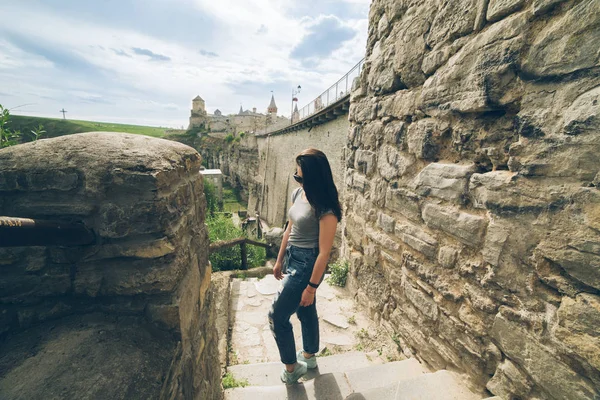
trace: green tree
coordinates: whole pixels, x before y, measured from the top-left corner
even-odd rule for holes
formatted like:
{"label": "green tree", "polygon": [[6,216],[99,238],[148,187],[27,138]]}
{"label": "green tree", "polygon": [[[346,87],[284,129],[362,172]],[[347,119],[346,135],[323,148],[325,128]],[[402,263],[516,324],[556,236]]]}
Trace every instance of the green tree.
{"label": "green tree", "polygon": [[9,128],[9,124],[10,114],[9,110],[0,105],[0,148],[4,148],[18,144],[21,134],[19,131],[14,131]]}

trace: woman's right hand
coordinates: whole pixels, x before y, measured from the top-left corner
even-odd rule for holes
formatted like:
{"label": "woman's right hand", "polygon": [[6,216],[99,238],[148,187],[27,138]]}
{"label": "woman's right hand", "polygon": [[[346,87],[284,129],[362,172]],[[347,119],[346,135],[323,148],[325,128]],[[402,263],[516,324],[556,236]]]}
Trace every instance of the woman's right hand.
{"label": "woman's right hand", "polygon": [[279,261],[278,260],[275,264],[275,265],[273,268],[273,272],[275,279],[279,280],[283,279],[282,267],[282,263]]}

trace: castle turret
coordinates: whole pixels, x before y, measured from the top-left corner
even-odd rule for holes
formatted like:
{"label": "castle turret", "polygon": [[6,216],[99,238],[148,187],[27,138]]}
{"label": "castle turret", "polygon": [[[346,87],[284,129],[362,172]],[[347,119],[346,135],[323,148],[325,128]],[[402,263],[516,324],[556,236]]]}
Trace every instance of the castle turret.
{"label": "castle turret", "polygon": [[188,129],[197,128],[205,128],[208,126],[208,122],[207,113],[205,107],[205,102],[199,95],[192,100],[192,107],[190,119],[190,123]]}
{"label": "castle turret", "polygon": [[205,101],[198,95],[197,97],[193,99],[192,104],[193,102],[192,112],[195,113],[202,114],[206,114],[205,107]]}
{"label": "castle turret", "polygon": [[278,109],[275,102],[274,97],[274,95],[273,94],[269,105],[267,110],[269,115],[276,116],[277,114]]}

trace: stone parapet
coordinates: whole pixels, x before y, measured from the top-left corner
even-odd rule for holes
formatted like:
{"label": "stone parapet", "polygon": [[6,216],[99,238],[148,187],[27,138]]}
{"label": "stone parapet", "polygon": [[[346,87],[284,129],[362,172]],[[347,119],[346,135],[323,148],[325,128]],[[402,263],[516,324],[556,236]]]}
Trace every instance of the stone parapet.
{"label": "stone parapet", "polygon": [[165,347],[175,349],[170,369],[161,372],[162,398],[180,398],[217,399],[220,395],[220,374],[214,325],[215,317],[210,284],[211,269],[208,262],[208,237],[204,223],[205,207],[202,178],[199,173],[201,158],[193,148],[175,142],[135,135],[95,132],[39,141],[5,149],[0,152],[0,215],[63,221],[79,221],[95,233],[97,240],[92,245],[64,247],[0,247],[0,302],[1,334],[11,336],[49,321],[59,325],[64,318],[101,312],[108,316],[135,318],[142,330],[148,327],[164,333]]}

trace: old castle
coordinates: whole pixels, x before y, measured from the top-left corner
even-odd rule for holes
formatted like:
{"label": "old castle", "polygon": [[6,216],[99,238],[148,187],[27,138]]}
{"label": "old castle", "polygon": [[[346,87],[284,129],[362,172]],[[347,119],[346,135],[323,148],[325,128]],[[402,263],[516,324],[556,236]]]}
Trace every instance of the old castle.
{"label": "old castle", "polygon": [[212,132],[217,132],[237,134],[242,132],[251,133],[256,133],[263,132],[268,128],[273,128],[282,127],[289,124],[289,119],[282,116],[278,116],[278,110],[273,94],[265,115],[258,112],[256,106],[251,110],[244,110],[241,105],[238,114],[223,115],[219,108],[212,114],[208,114],[205,107],[205,101],[199,96],[193,99],[189,127],[188,129],[203,128]]}

